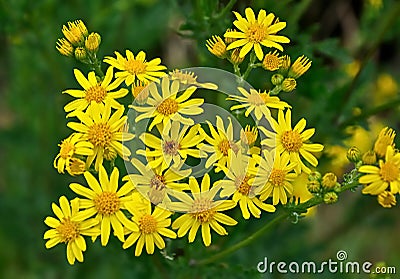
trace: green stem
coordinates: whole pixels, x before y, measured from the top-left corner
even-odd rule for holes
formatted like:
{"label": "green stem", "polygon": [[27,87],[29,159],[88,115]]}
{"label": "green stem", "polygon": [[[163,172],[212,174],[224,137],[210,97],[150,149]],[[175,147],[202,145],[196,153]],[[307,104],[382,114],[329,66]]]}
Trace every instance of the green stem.
{"label": "green stem", "polygon": [[212,263],[214,263],[221,258],[222,258],[243,247],[246,246],[258,238],[271,229],[278,223],[289,216],[289,212],[285,211],[282,211],[276,215],[273,219],[260,229],[245,239],[239,242],[225,250],[222,251],[206,259],[200,261],[194,262],[194,265],[206,265]]}
{"label": "green stem", "polygon": [[245,81],[253,68],[256,68],[256,64],[254,64],[254,63],[256,59],[256,57],[254,53],[252,51],[250,55],[250,60],[246,70],[243,75],[242,77]]}
{"label": "green stem", "polygon": [[96,75],[98,76],[102,79],[104,78],[104,74],[102,70],[101,69],[101,61],[98,60],[95,52],[94,54],[89,56],[89,61],[90,69],[94,71],[95,71]]}
{"label": "green stem", "polygon": [[227,12],[231,10],[234,5],[237,1],[238,0],[230,0],[228,4],[216,15],[212,18],[216,20],[217,20],[223,17]]}

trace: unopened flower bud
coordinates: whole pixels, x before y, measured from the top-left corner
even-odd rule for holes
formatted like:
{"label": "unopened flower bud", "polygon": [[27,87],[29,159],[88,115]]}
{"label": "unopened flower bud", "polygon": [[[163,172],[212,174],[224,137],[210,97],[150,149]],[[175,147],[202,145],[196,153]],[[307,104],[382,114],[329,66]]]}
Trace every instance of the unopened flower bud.
{"label": "unopened flower bud", "polygon": [[361,160],[361,153],[359,149],[355,146],[351,146],[353,147],[349,148],[346,155],[348,160],[351,162],[356,163]]}
{"label": "unopened flower bud", "polygon": [[97,52],[100,44],[101,42],[101,36],[97,33],[93,32],[86,38],[85,42],[85,46],[88,51],[93,52]]}
{"label": "unopened flower bud", "polygon": [[81,47],[77,47],[74,54],[76,59],[80,61],[82,61],[86,59],[87,57],[87,52],[85,48]]}
{"label": "unopened flower bud", "polygon": [[272,74],[271,81],[273,85],[278,85],[282,84],[282,83],[284,79],[284,77],[280,74],[274,74],[273,76]]}
{"label": "unopened flower bud", "polygon": [[320,188],[320,184],[319,181],[315,180],[310,180],[312,181],[308,181],[307,186],[308,191],[311,193],[315,193],[319,192]]}
{"label": "unopened flower bud", "polygon": [[329,192],[325,194],[323,199],[326,204],[332,204],[337,202],[338,201],[338,197],[337,193],[333,192]]}
{"label": "unopened flower bud", "polygon": [[295,79],[293,78],[285,78],[282,83],[282,90],[285,92],[289,92],[293,91],[296,87],[297,83]]}
{"label": "unopened flower bud", "polygon": [[322,176],[320,172],[316,171],[313,171],[309,174],[308,179],[309,181],[313,181],[316,180],[316,181],[320,180]]}
{"label": "unopened flower bud", "polygon": [[322,186],[327,189],[331,189],[334,188],[337,182],[337,177],[334,173],[330,172],[324,175],[322,179]]}

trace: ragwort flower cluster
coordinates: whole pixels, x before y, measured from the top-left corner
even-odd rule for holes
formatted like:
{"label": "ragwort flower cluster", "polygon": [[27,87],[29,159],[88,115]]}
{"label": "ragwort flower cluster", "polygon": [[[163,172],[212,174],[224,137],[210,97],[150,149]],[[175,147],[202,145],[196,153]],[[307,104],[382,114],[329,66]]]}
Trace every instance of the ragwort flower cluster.
{"label": "ragwort flower cluster", "polygon": [[[134,246],[134,256],[140,256],[145,248],[147,254],[154,254],[155,248],[166,249],[166,238],[173,239],[187,236],[189,244],[200,234],[204,246],[212,245],[212,234],[227,235],[239,221],[230,217],[232,210],[239,210],[244,219],[260,218],[263,213],[273,213],[279,205],[289,209],[313,197],[322,197],[325,203],[336,202],[341,186],[333,172],[322,176],[314,169],[318,164],[318,156],[324,145],[310,141],[316,129],[307,127],[307,121],[303,118],[292,124],[292,106],[278,97],[281,92],[291,92],[296,88],[298,79],[311,67],[311,61],[303,55],[292,63],[289,56],[283,54],[283,44],[291,42],[286,36],[276,34],[287,26],[273,14],[260,9],[257,18],[252,8],[246,8],[244,17],[236,12],[233,24],[237,29],[227,29],[223,39],[215,34],[205,45],[212,54],[231,63],[238,82],[236,89],[226,99],[235,103],[229,108],[248,120],[244,128],[234,124],[239,120],[233,116],[225,118],[219,115],[202,123],[195,123],[194,116],[204,115],[204,100],[196,93],[202,89],[217,90],[218,85],[210,81],[200,83],[194,73],[177,70],[166,73],[159,57],[146,61],[146,52],[140,51],[135,55],[131,50],[125,50],[125,57],[118,52],[104,58],[107,68],[104,75],[97,54],[101,36],[96,33],[89,34],[82,20],[71,22],[61,30],[65,37],[57,42],[57,50],[63,55],[72,56],[91,67],[87,76],[78,69],[73,71],[80,88],[68,89],[63,92],[75,98],[64,107],[72,133],[60,143],[60,151],[53,163],[59,174],[67,171],[71,176],[83,175],[86,184],[71,183],[69,187],[78,197],[69,202],[63,195],[59,200],[59,206],[53,203],[52,208],[57,218],[47,216],[45,223],[51,228],[45,233],[46,247],[50,248],[60,243],[66,243],[68,263],[83,262],[83,253],[86,249],[85,235],[95,241],[98,237],[104,247],[114,235],[121,243],[124,250]],[[358,171],[366,174],[358,181],[365,185],[362,193],[377,195],[379,203],[388,208],[396,204],[394,196],[400,190],[400,156],[393,145],[394,133],[391,129],[384,129],[375,144],[374,150],[362,157],[352,153],[355,162],[361,162]],[[262,67],[271,78],[273,88],[261,90],[246,87],[243,83],[253,68]],[[191,160],[203,160],[205,172],[200,177],[186,164]],[[307,190],[296,188],[308,175]],[[135,112],[135,118],[128,123],[127,108]],[[114,163],[119,159],[130,168],[120,169]],[[239,66],[244,64],[247,55],[249,61],[243,74]],[[137,125],[145,126],[145,131],[128,127]],[[128,143],[132,141],[139,143],[133,150]],[[132,102],[125,103],[129,92]]]}

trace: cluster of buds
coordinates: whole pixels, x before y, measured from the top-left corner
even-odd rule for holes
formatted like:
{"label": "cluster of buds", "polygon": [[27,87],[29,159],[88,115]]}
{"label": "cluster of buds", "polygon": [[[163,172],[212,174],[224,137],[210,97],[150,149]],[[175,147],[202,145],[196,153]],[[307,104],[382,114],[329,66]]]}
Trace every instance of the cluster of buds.
{"label": "cluster of buds", "polygon": [[293,64],[291,64],[290,56],[286,55],[281,57],[275,52],[273,53],[269,53],[264,57],[263,64],[264,69],[272,71],[277,71],[277,73],[272,76],[271,79],[272,84],[281,90],[285,92],[292,92],[296,88],[297,84],[296,80],[304,74],[311,66],[311,61],[307,57],[303,55],[297,58]]}
{"label": "cluster of buds", "polygon": [[66,23],[68,24],[62,26],[62,32],[65,38],[58,39],[56,45],[56,49],[63,55],[70,57],[74,57],[78,60],[84,62],[91,56],[95,55],[98,51],[101,40],[101,36],[97,33],[93,32],[89,34],[88,30],[84,23],[80,20],[74,20],[76,21]]}
{"label": "cluster of buds", "polygon": [[323,197],[324,202],[327,204],[331,204],[337,202],[338,198],[338,194],[341,190],[341,185],[337,181],[337,177],[334,173],[330,172],[327,173],[322,176],[318,171],[314,171],[309,174],[307,186],[308,191],[314,195]]}

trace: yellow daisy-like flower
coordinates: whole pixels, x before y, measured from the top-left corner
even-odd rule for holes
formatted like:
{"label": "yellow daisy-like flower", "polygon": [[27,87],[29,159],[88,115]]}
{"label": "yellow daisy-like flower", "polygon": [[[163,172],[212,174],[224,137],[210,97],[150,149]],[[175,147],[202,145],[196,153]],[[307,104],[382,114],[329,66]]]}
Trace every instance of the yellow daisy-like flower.
{"label": "yellow daisy-like flower", "polygon": [[93,155],[93,144],[84,140],[82,137],[82,134],[74,133],[65,139],[58,145],[60,149],[59,153],[54,160],[53,165],[58,171],[60,173],[64,173],[65,168],[69,165],[69,161],[76,155],[80,155],[89,156]]}
{"label": "yellow daisy-like flower", "polygon": [[127,95],[129,91],[126,89],[122,88],[117,91],[111,92],[114,90],[121,84],[122,80],[116,80],[111,83],[113,76],[113,67],[108,67],[104,80],[100,84],[96,77],[95,72],[89,72],[87,80],[80,70],[74,68],[74,73],[75,77],[84,90],[72,89],[66,90],[62,92],[72,96],[79,99],[69,102],[64,108],[65,111],[68,112],[76,110],[81,111],[85,110],[88,106],[95,105],[104,105],[105,102],[110,102],[112,108],[118,109],[122,105],[115,100],[116,99],[121,98]]}
{"label": "yellow daisy-like flower", "polygon": [[233,161],[230,168],[220,166],[228,179],[220,180],[214,186],[222,186],[221,197],[230,197],[233,193],[232,200],[237,202],[241,210],[243,218],[248,219],[250,218],[250,214],[257,218],[259,218],[261,214],[261,209],[268,212],[274,212],[276,208],[272,205],[263,203],[256,195],[259,193],[263,185],[256,187],[254,185],[254,175],[249,173],[252,158],[250,158],[240,153],[233,155]]}
{"label": "yellow daisy-like flower", "polygon": [[230,108],[232,110],[247,108],[244,116],[248,117],[250,113],[254,110],[255,114],[257,120],[261,120],[263,115],[266,119],[269,119],[271,115],[269,108],[273,108],[281,110],[292,107],[285,102],[281,100],[276,96],[270,96],[270,94],[265,92],[258,92],[254,89],[251,88],[249,92],[242,87],[238,87],[239,92],[245,97],[232,95],[227,98],[227,100],[232,100],[242,103],[239,105],[235,105]]}
{"label": "yellow daisy-like flower", "polygon": [[170,81],[169,77],[163,77],[161,83],[161,95],[155,83],[149,84],[147,88],[150,92],[151,97],[148,98],[146,102],[147,106],[129,106],[141,113],[136,117],[135,122],[148,118],[153,118],[148,130],[150,130],[156,125],[162,123],[163,128],[171,120],[179,122],[186,125],[193,125],[194,121],[190,118],[183,117],[182,115],[196,115],[200,114],[204,111],[200,106],[203,104],[204,100],[200,98],[195,98],[188,100],[197,88],[194,85],[189,87],[178,97],[179,85],[179,81],[175,80],[171,82]]}
{"label": "yellow daisy-like flower", "polygon": [[233,200],[216,200],[215,196],[221,187],[214,187],[210,188],[210,178],[208,174],[204,174],[201,185],[201,191],[198,183],[194,177],[189,177],[189,185],[192,195],[182,192],[177,198],[181,201],[172,203],[170,209],[178,211],[187,212],[179,217],[173,222],[172,227],[174,230],[178,229],[177,233],[178,237],[182,237],[189,232],[188,237],[189,243],[192,243],[195,239],[198,230],[201,226],[201,232],[204,245],[208,247],[211,243],[211,228],[220,235],[227,235],[226,229],[219,224],[220,223],[231,226],[237,225],[237,221],[226,215],[220,212],[233,208],[236,204]]}
{"label": "yellow daisy-like flower", "polygon": [[122,247],[125,249],[131,247],[136,242],[135,256],[140,256],[145,244],[147,254],[153,254],[154,252],[155,244],[160,249],[165,249],[165,244],[164,239],[161,237],[164,236],[172,239],[176,239],[176,233],[168,228],[171,224],[170,216],[173,214],[171,212],[157,207],[151,213],[151,204],[149,203],[145,210],[138,210],[134,203],[127,203],[126,207],[131,214],[133,214],[132,221],[139,227],[139,231],[131,232],[125,241]]}
{"label": "yellow daisy-like flower", "polygon": [[166,74],[162,71],[166,69],[165,65],[160,65],[162,59],[156,58],[148,62],[146,60],[146,56],[145,52],[141,51],[135,56],[130,50],[126,50],[126,58],[122,56],[119,52],[115,51],[116,58],[108,56],[105,57],[104,62],[110,64],[122,72],[116,72],[115,77],[118,79],[125,81],[126,85],[129,86],[137,79],[143,82],[148,83],[152,81],[158,81],[158,79]]}
{"label": "yellow daisy-like flower", "polygon": [[263,153],[263,157],[257,156],[259,162],[259,166],[249,171],[256,176],[253,184],[257,187],[262,186],[263,188],[260,193],[260,200],[263,201],[272,196],[273,202],[273,206],[279,203],[286,204],[289,196],[290,198],[293,194],[293,187],[291,183],[297,176],[297,174],[292,172],[297,164],[293,162],[289,162],[289,156],[286,152],[281,155],[276,151],[269,151],[265,150]]}
{"label": "yellow daisy-like flower", "polygon": [[175,168],[186,160],[187,156],[191,156],[196,158],[200,158],[202,154],[201,153],[197,146],[205,137],[199,134],[200,124],[193,126],[189,129],[189,126],[185,125],[181,128],[180,123],[173,121],[172,124],[168,124],[163,130],[161,134],[161,139],[152,134],[148,133],[144,133],[139,137],[146,146],[152,148],[152,150],[147,149],[145,150],[138,150],[137,153],[146,157],[147,158],[155,158],[148,161],[149,166],[154,169],[162,164],[169,168],[172,164]]}
{"label": "yellow daisy-like flower", "polygon": [[386,154],[387,146],[392,146],[394,149],[395,144],[394,143],[394,139],[396,134],[394,130],[390,128],[386,127],[381,130],[377,139],[374,144],[374,151],[379,157],[383,158]]}
{"label": "yellow daisy-like flower", "polygon": [[291,162],[296,163],[295,171],[298,175],[302,171],[308,173],[312,172],[303,162],[300,157],[302,157],[314,167],[318,165],[318,161],[314,155],[310,152],[319,152],[323,150],[323,145],[308,143],[308,141],[315,132],[314,128],[304,130],[306,125],[306,121],[303,117],[292,130],[291,117],[291,111],[288,109],[285,116],[283,111],[279,109],[278,116],[278,122],[272,118],[270,120],[274,132],[268,130],[263,127],[259,127],[262,132],[268,137],[260,143],[272,148],[276,148],[278,153],[283,154],[289,154]]}
{"label": "yellow daisy-like flower", "polygon": [[95,237],[101,233],[97,226],[98,220],[94,219],[86,220],[77,220],[76,218],[78,213],[79,205],[78,199],[74,199],[70,203],[64,195],[59,198],[59,206],[52,202],[52,209],[57,218],[51,217],[46,217],[45,224],[51,228],[45,232],[44,239],[48,239],[45,245],[47,249],[49,249],[60,243],[64,243],[67,245],[66,250],[68,263],[73,265],[76,260],[83,263],[83,252],[86,251],[86,243],[83,235]]}
{"label": "yellow daisy-like flower", "polygon": [[205,164],[205,168],[208,168],[216,162],[218,162],[218,165],[215,171],[218,172],[222,169],[218,166],[227,166],[229,167],[232,161],[232,152],[237,153],[240,149],[238,144],[234,142],[233,133],[233,129],[232,122],[230,117],[228,117],[229,123],[226,130],[222,119],[220,116],[216,116],[217,131],[212,124],[208,120],[207,122],[211,135],[210,137],[204,130],[200,130],[201,134],[203,135],[205,140],[210,145],[202,143],[199,145],[199,149],[203,151],[209,153],[213,153],[208,158]]}
{"label": "yellow daisy-like flower", "polygon": [[246,8],[245,13],[247,18],[243,18],[239,13],[235,12],[234,13],[237,19],[233,23],[240,31],[227,31],[224,36],[228,38],[236,38],[237,40],[228,45],[227,50],[230,50],[235,48],[242,47],[240,51],[239,57],[244,57],[253,47],[259,61],[263,59],[263,51],[261,45],[271,48],[275,48],[283,52],[283,47],[278,43],[289,43],[290,41],[287,37],[278,35],[275,34],[286,27],[286,22],[279,22],[275,20],[275,16],[272,12],[267,15],[265,10],[261,9],[258,14],[257,19],[251,8]]}
{"label": "yellow daisy-like flower", "polygon": [[130,179],[136,186],[136,190],[138,191],[153,204],[158,205],[162,203],[163,207],[168,206],[169,198],[167,194],[172,190],[180,191],[189,189],[187,183],[178,182],[191,174],[191,169],[181,170],[178,168],[182,166],[175,168],[165,168],[165,166],[160,165],[154,169],[146,167],[142,162],[135,158],[132,158],[131,162],[138,171],[140,173],[135,173],[127,175],[122,179],[125,181]]}
{"label": "yellow daisy-like flower", "polygon": [[123,116],[124,108],[121,107],[111,115],[111,110],[110,103],[106,103],[105,107],[97,107],[89,111],[83,112],[75,110],[74,115],[79,119],[81,123],[74,122],[70,122],[66,125],[80,134],[82,139],[91,143],[94,147],[94,153],[87,157],[87,166],[90,166],[95,159],[95,168],[97,172],[100,165],[102,165],[104,159],[107,154],[104,152],[108,149],[113,149],[123,158],[130,156],[131,152],[127,147],[122,144],[122,140],[130,140],[134,138],[134,135],[126,132],[122,132],[121,129],[127,121],[127,116]]}
{"label": "yellow daisy-like flower", "polygon": [[119,171],[115,166],[109,178],[104,167],[100,165],[99,172],[99,181],[89,172],[85,172],[84,175],[89,188],[76,183],[71,183],[69,186],[71,190],[85,198],[79,200],[79,208],[83,209],[79,214],[77,219],[82,220],[88,219],[95,215],[94,219],[99,220],[101,233],[101,242],[102,246],[106,246],[109,239],[111,226],[114,232],[114,233],[121,242],[124,242],[124,227],[132,231],[138,231],[138,226],[128,219],[124,214],[121,209],[125,209],[125,203],[131,199],[130,193],[134,190],[132,183],[126,183],[118,189]]}
{"label": "yellow daisy-like flower", "polygon": [[279,55],[276,50],[272,52],[271,51],[267,54],[264,57],[262,63],[262,67],[267,70],[270,71],[275,71],[279,69],[282,63],[282,60],[280,56],[279,58]]}
{"label": "yellow daisy-like flower", "polygon": [[386,152],[385,156],[385,160],[379,160],[379,166],[368,165],[364,165],[359,168],[359,172],[366,174],[359,178],[359,182],[362,184],[366,184],[362,191],[363,194],[379,195],[383,192],[390,186],[390,192],[393,194],[399,193],[400,189],[400,154],[395,151],[391,145],[389,145]]}
{"label": "yellow daisy-like flower", "polygon": [[378,195],[377,198],[378,202],[381,206],[386,208],[390,208],[396,205],[396,198],[391,192],[387,191],[384,191]]}

